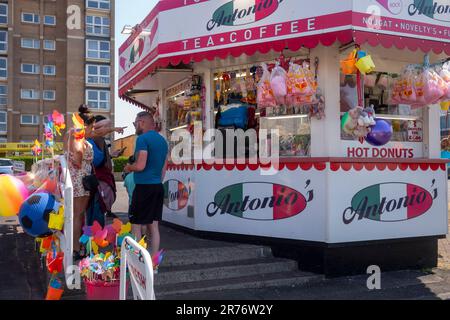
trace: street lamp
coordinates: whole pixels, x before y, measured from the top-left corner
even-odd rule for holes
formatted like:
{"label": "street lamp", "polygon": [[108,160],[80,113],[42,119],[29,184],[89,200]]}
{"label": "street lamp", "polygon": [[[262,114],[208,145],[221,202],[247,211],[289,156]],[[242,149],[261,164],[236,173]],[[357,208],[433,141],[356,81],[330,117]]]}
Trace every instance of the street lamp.
{"label": "street lamp", "polygon": [[125,35],[133,34],[138,29],[139,25],[135,25],[133,28],[131,25],[125,25],[123,28],[122,32],[121,33]]}
{"label": "street lamp", "polygon": [[149,35],[151,34],[151,30],[149,29],[141,29],[139,24],[138,24],[133,27],[130,25],[125,25],[123,28],[121,33],[125,35],[129,35],[133,34],[138,31],[141,31],[143,35]]}

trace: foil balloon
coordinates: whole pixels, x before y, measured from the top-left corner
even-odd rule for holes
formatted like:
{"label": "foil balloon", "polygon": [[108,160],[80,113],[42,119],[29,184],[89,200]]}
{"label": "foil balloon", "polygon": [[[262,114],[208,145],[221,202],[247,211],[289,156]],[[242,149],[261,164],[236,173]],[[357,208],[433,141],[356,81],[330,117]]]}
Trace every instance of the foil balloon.
{"label": "foil balloon", "polygon": [[388,122],[384,120],[380,119],[376,119],[376,125],[372,127],[372,128],[371,132],[367,135],[366,140],[370,145],[375,146],[382,146],[387,144],[391,139],[393,134],[393,130],[392,125]]}
{"label": "foil balloon", "polygon": [[8,175],[0,175],[0,216],[5,217],[9,217],[17,215],[19,212],[22,204],[28,196],[29,193],[24,183],[20,180],[12,176]]}

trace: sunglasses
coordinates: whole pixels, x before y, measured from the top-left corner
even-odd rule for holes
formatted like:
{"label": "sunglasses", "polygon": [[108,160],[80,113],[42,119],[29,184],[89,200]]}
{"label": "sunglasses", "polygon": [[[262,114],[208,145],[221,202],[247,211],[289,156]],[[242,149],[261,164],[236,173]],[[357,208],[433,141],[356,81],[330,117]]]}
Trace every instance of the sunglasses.
{"label": "sunglasses", "polygon": [[137,125],[137,123],[141,122],[143,120],[136,120],[136,122],[133,122],[134,127],[138,126]]}

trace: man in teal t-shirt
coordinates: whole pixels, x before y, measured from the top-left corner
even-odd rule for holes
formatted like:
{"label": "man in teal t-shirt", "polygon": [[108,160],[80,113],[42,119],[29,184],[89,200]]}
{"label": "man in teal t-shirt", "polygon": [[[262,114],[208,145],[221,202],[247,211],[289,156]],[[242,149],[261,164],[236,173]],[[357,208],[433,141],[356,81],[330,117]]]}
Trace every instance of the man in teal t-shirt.
{"label": "man in teal t-shirt", "polygon": [[155,123],[152,115],[147,112],[142,112],[137,115],[134,125],[138,136],[136,141],[135,154],[135,163],[127,165],[124,170],[126,172],[133,172],[135,186],[129,211],[129,219],[133,226],[133,233],[138,240],[142,237],[141,226],[147,226],[147,230],[151,230],[151,245],[153,258],[157,257],[160,243],[159,226],[159,222],[162,218],[162,214],[164,198],[164,190],[162,182],[164,178],[166,170],[168,154],[168,145],[166,141],[159,133],[155,131]]}

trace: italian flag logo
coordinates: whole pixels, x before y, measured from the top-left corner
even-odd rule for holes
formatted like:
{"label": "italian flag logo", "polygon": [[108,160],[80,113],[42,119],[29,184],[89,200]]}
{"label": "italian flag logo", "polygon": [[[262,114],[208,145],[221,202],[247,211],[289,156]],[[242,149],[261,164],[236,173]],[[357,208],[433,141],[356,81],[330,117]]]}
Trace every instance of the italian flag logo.
{"label": "italian flag logo", "polygon": [[218,8],[214,13],[212,19],[208,24],[208,31],[212,30],[214,27],[225,26],[233,26],[244,25],[256,22],[266,18],[274,13],[278,9],[279,5],[283,0],[235,0],[227,3]]}
{"label": "italian flag logo", "polygon": [[164,192],[165,190],[164,199],[164,203],[167,208],[174,211],[178,211],[184,209],[188,203],[190,192],[186,186],[181,182],[177,180],[169,180],[164,183]]}
{"label": "italian flag logo", "polygon": [[433,203],[433,197],[429,192],[421,187],[412,184],[400,183],[386,183],[372,186],[358,192],[352,199],[352,208],[356,214],[360,219],[365,218],[375,221],[386,222],[393,222],[404,221],[416,218],[426,213],[431,207]]}
{"label": "italian flag logo", "polygon": [[217,214],[228,214],[240,218],[254,220],[270,221],[291,218],[303,212],[307,206],[307,202],[304,196],[299,192],[289,187],[277,184],[267,183],[242,183],[230,186],[223,189],[218,192],[215,197],[214,202],[209,204],[207,208],[207,214],[211,217]]}

